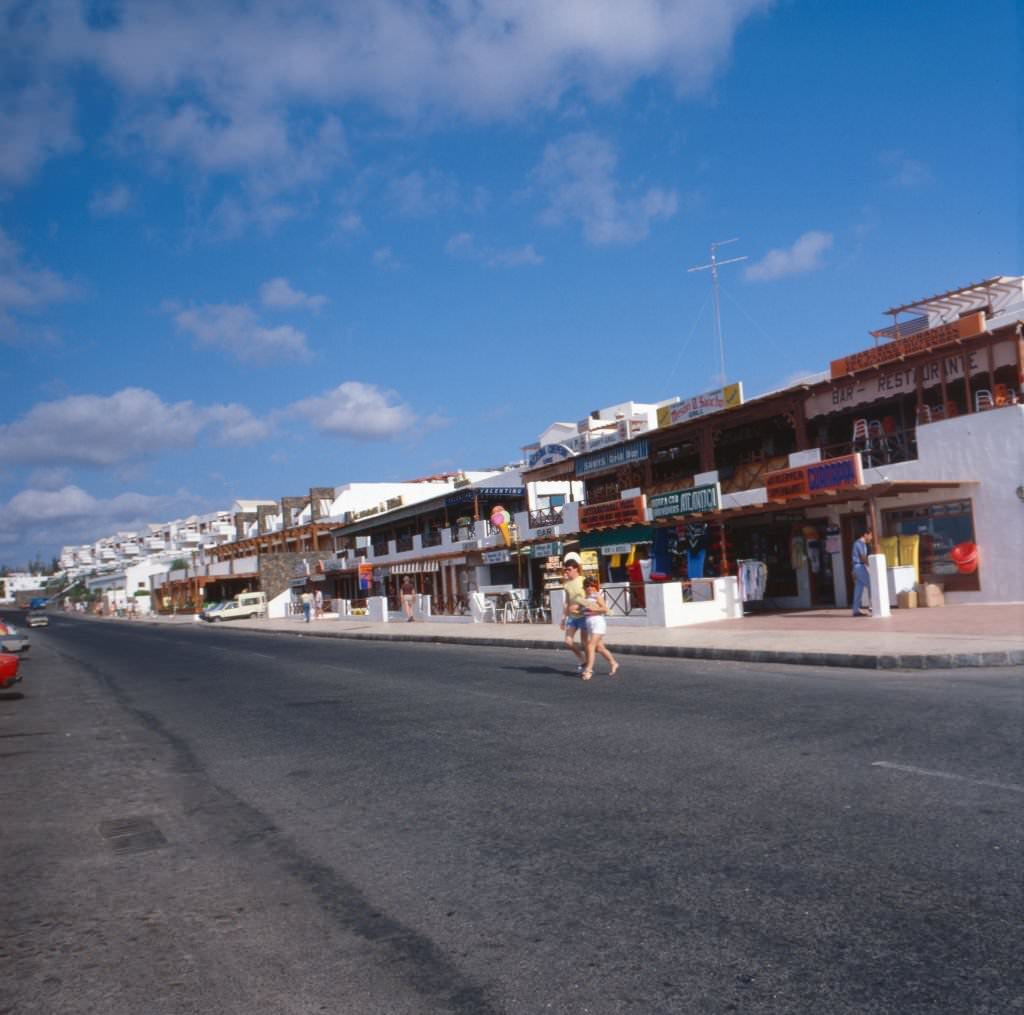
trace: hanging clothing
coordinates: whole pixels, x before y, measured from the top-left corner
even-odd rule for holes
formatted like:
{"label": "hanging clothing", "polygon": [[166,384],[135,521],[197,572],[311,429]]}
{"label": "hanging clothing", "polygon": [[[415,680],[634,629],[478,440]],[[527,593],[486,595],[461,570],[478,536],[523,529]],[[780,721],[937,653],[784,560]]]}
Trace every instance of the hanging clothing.
{"label": "hanging clothing", "polygon": [[689,579],[704,578],[705,562],[710,540],[708,523],[698,522],[686,524],[687,569]]}
{"label": "hanging clothing", "polygon": [[738,580],[743,601],[763,600],[766,586],[767,574],[767,567],[764,562],[755,560],[740,560],[738,564]]}

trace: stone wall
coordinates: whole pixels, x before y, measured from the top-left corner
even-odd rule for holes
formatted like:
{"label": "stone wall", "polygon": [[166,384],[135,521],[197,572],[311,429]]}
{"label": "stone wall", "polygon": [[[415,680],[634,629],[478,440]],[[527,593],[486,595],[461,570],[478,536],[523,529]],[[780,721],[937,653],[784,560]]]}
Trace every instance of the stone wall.
{"label": "stone wall", "polygon": [[335,551],[331,550],[310,551],[301,552],[269,553],[259,555],[259,569],[261,588],[269,601],[288,588],[293,579],[301,576],[305,572],[302,566],[304,560],[309,564],[311,572],[315,572],[315,566],[318,561],[335,558]]}

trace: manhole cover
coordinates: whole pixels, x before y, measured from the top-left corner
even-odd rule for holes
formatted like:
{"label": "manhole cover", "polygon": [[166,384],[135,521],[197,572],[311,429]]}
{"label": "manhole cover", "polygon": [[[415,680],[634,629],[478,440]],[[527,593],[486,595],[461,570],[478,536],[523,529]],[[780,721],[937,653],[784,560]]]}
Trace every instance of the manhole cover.
{"label": "manhole cover", "polygon": [[100,822],[99,827],[100,834],[108,840],[115,853],[124,854],[143,852],[167,845],[166,839],[150,818],[141,817],[127,817],[118,819],[113,819]]}

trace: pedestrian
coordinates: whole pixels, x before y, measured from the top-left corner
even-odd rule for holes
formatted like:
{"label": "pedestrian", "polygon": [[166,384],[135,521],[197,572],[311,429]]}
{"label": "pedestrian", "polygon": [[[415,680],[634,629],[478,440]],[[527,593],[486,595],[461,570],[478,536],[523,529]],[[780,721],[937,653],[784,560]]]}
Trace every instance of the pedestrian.
{"label": "pedestrian", "polygon": [[400,591],[402,608],[408,622],[414,622],[415,588],[409,576],[406,576],[402,582]]}
{"label": "pedestrian", "polygon": [[581,676],[583,680],[591,680],[596,654],[599,654],[609,662],[609,677],[614,676],[619,668],[619,664],[603,642],[607,628],[606,617],[609,611],[609,607],[601,590],[598,578],[592,575],[584,578],[584,583],[587,639],[586,644],[586,664]]}
{"label": "pedestrian", "polygon": [[301,601],[305,623],[311,623],[313,601],[313,597],[308,591],[304,591],[301,596]]}
{"label": "pedestrian", "polygon": [[852,613],[854,617],[862,616],[865,612],[870,613],[870,606],[862,610],[861,603],[863,594],[866,589],[870,598],[870,578],[867,566],[870,546],[873,540],[873,533],[869,527],[854,543],[852,554],[852,572],[854,580],[854,587]]}
{"label": "pedestrian", "polygon": [[322,619],[323,615],[323,594],[322,590],[318,588],[314,594],[314,612],[316,620]]}
{"label": "pedestrian", "polygon": [[[577,657],[577,673],[582,676],[586,665],[586,649],[588,636],[584,603],[586,599],[583,583],[581,562],[576,554],[566,556],[563,567],[564,571],[563,591],[564,595],[563,614],[559,625],[564,632],[564,644]],[[580,636],[580,645],[575,640],[577,632]]]}

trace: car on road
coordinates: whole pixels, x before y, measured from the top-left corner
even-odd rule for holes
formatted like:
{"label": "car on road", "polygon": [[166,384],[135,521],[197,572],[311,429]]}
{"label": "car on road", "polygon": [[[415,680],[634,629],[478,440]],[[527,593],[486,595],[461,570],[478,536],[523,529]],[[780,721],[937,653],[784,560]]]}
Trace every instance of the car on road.
{"label": "car on road", "polygon": [[11,653],[20,653],[27,652],[30,646],[29,639],[18,631],[14,626],[4,622],[0,622],[0,652]]}
{"label": "car on road", "polygon": [[199,615],[201,620],[212,622],[216,616],[228,603],[225,601],[211,604],[203,609]]}
{"label": "car on road", "polygon": [[33,611],[28,614],[26,623],[29,628],[48,626],[49,618],[46,614],[38,611]]}
{"label": "car on road", "polygon": [[20,660],[18,656],[11,654],[0,654],[0,690],[6,689],[18,682],[22,679],[19,669],[20,665]]}
{"label": "car on road", "polygon": [[237,596],[234,600],[224,603],[221,609],[214,613],[209,619],[214,622],[264,616],[267,610],[265,593],[260,592],[253,593],[243,593]]}

